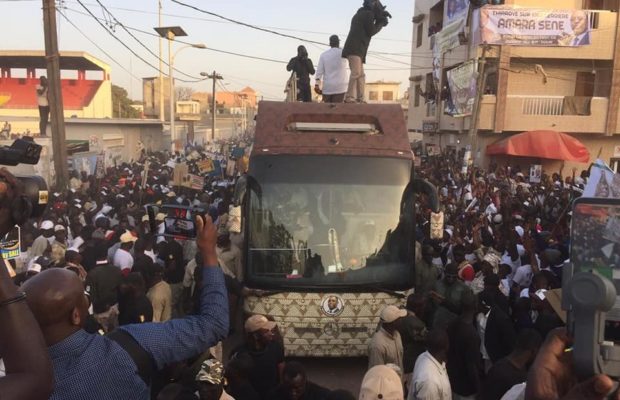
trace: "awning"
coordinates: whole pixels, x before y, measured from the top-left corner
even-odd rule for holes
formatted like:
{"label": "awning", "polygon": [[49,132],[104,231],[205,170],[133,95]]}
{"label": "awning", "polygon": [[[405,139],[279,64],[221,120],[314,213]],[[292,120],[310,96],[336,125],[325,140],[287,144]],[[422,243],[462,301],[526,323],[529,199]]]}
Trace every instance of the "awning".
{"label": "awning", "polygon": [[554,131],[539,130],[535,131],[529,131],[514,135],[487,146],[487,155],[505,155],[551,159],[557,160],[574,161],[585,163],[589,162],[590,158],[589,150],[578,140],[570,135]]}

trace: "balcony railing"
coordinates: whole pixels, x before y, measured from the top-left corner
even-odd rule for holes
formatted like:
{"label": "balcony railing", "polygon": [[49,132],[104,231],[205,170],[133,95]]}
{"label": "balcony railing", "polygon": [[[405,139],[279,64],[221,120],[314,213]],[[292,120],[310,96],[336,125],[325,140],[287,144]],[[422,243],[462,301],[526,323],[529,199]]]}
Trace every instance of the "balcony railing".
{"label": "balcony railing", "polygon": [[534,97],[528,96],[508,96],[514,98],[523,98],[522,107],[522,113],[525,115],[563,115],[564,96],[538,96]]}

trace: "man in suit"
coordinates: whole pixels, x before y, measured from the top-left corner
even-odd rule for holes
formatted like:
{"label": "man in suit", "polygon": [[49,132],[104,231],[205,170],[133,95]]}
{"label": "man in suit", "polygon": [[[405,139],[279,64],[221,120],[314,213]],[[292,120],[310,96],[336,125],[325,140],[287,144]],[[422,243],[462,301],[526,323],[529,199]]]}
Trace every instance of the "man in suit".
{"label": "man in suit", "polygon": [[573,32],[572,39],[569,45],[573,46],[590,45],[590,36],[588,14],[585,10],[574,10],[571,15],[570,21]]}

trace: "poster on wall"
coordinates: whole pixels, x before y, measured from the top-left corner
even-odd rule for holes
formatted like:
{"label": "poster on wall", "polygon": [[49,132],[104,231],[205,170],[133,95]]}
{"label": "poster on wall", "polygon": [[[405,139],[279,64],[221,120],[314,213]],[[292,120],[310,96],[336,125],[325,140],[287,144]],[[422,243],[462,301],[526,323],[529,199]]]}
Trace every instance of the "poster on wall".
{"label": "poster on wall", "polygon": [[590,30],[590,12],[585,10],[538,9],[522,8],[515,8],[508,6],[485,6],[480,9],[480,25],[481,43],[503,45],[534,46],[549,46],[572,47],[588,45],[591,43]]}
{"label": "poster on wall", "polygon": [[447,0],[444,7],[443,26],[444,27],[448,26],[451,23],[460,18],[466,18],[469,10],[469,0]]}
{"label": "poster on wall", "polygon": [[463,117],[472,115],[476,95],[477,85],[477,65],[475,61],[470,61],[452,69],[447,72],[448,83],[452,102],[451,115],[458,117]]}

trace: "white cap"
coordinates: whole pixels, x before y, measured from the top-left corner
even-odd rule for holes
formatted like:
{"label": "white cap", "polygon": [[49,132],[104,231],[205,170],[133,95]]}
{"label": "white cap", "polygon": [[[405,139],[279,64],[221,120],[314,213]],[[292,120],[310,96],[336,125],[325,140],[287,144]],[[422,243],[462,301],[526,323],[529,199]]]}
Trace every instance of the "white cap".
{"label": "white cap", "polygon": [[55,232],[62,231],[66,231],[66,228],[62,225],[59,224],[55,226],[54,229]]}
{"label": "white cap", "polygon": [[358,400],[375,400],[379,399],[386,400],[404,400],[404,396],[402,382],[397,373],[391,368],[385,365],[376,365],[369,370],[365,375],[362,382]]}
{"label": "white cap", "polygon": [[406,309],[401,309],[393,305],[389,305],[384,307],[380,314],[380,318],[382,322],[386,323],[390,323],[395,321],[400,318],[404,317],[408,314]]}
{"label": "white cap", "polygon": [[46,220],[42,222],[40,228],[42,230],[49,230],[54,228],[54,226],[53,222],[49,220]]}
{"label": "white cap", "polygon": [[27,272],[33,272],[40,273],[42,268],[43,267],[39,264],[37,263],[33,263],[28,266]]}

